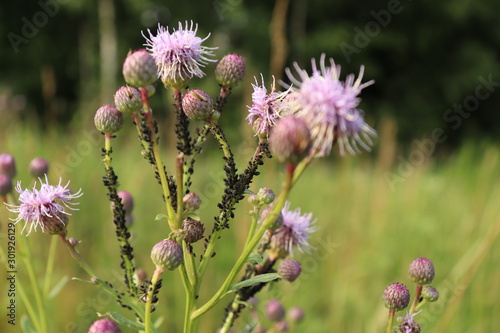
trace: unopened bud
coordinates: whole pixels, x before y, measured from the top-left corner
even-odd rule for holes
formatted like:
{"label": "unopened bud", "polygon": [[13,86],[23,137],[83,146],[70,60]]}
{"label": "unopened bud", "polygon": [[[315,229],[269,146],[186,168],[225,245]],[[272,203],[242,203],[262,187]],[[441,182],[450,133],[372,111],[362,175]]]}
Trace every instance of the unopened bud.
{"label": "unopened bud", "polygon": [[169,239],[164,239],[152,247],[151,258],[156,267],[160,269],[175,270],[183,261],[183,252],[181,246],[177,243]]}
{"label": "unopened bud", "polygon": [[116,92],[114,96],[114,101],[116,106],[118,110],[124,113],[131,114],[137,113],[142,107],[142,101],[140,92],[136,88],[129,86],[121,86]]}
{"label": "unopened bud", "polygon": [[121,112],[115,107],[110,105],[104,105],[98,109],[95,115],[94,120],[96,128],[101,132],[105,134],[114,134],[120,130],[123,124],[123,116]]}
{"label": "unopened bud", "polygon": [[433,287],[429,286],[425,286],[422,290],[421,295],[426,301],[431,302],[436,302],[439,298],[439,292]]}
{"label": "unopened bud", "polygon": [[201,198],[196,194],[192,192],[185,195],[184,194],[183,200],[184,208],[186,212],[190,213],[196,211],[200,208],[201,204]]}
{"label": "unopened bud", "polygon": [[276,322],[280,321],[284,318],[285,314],[285,310],[279,301],[273,299],[268,302],[266,306],[266,310],[265,312],[267,317],[272,321]]}
{"label": "unopened bud", "polygon": [[182,222],[182,228],[184,232],[184,236],[183,238],[186,243],[191,244],[189,243],[194,243],[203,238],[204,228],[203,224],[199,221],[188,217]]}
{"label": "unopened bud", "polygon": [[16,175],[16,166],[14,157],[10,154],[4,153],[0,155],[0,174],[4,174],[8,176],[9,178],[13,179]]}
{"label": "unopened bud", "polygon": [[260,206],[261,204],[261,203],[256,193],[253,193],[248,196],[248,202],[253,206]]}
{"label": "unopened bud", "polygon": [[399,311],[404,309],[408,306],[410,299],[410,295],[409,291],[405,285],[400,283],[393,283],[386,288],[383,294],[383,300],[386,307],[391,310],[395,311]]}
{"label": "unopened bud", "polygon": [[137,285],[144,283],[147,277],[147,273],[144,269],[140,268],[134,272],[134,281],[136,284]]}
{"label": "unopened bud", "polygon": [[413,260],[409,267],[409,276],[411,280],[419,285],[424,285],[429,284],[433,281],[435,273],[434,265],[429,259],[425,258],[418,258]]}
{"label": "unopened bud", "polygon": [[225,87],[232,88],[238,85],[244,79],[245,71],[246,71],[244,58],[237,54],[229,54],[224,56],[218,64],[215,71],[216,79],[220,85]]}
{"label": "unopened bud", "polygon": [[116,322],[109,318],[103,318],[95,321],[89,328],[88,333],[120,333],[122,332]]}
{"label": "unopened bud", "polygon": [[[281,211],[280,210],[279,214],[275,214],[277,215],[275,219],[268,228],[270,230],[276,230],[280,228],[283,225],[284,221],[283,216]],[[261,221],[263,221],[272,210],[272,206],[268,207],[266,207],[262,212],[260,218]]]}
{"label": "unopened bud", "polygon": [[214,103],[212,99],[209,94],[202,90],[198,89],[192,89],[183,96],[182,103],[182,107],[185,114],[190,120],[203,120],[209,118],[212,113],[214,107]]}
{"label": "unopened bud", "polygon": [[269,138],[270,148],[273,154],[282,162],[296,164],[307,155],[311,146],[311,139],[310,132],[304,121],[294,116],[287,116],[278,120],[276,124],[272,129]]}
{"label": "unopened bud", "polygon": [[257,191],[257,196],[260,201],[264,204],[269,204],[273,202],[275,198],[275,196],[274,192],[270,189],[266,187],[259,189],[258,193]]}
{"label": "unopened bud", "polygon": [[29,170],[32,176],[37,177],[42,177],[48,173],[49,165],[47,161],[45,159],[37,157],[38,158],[35,158],[31,161],[29,166]]}
{"label": "unopened bud", "polygon": [[301,272],[301,267],[300,263],[296,260],[291,258],[286,258],[282,260],[281,261],[278,268],[278,273],[281,277],[282,278],[290,282],[292,282],[296,280],[300,274]]}
{"label": "unopened bud", "polygon": [[155,63],[154,59],[145,49],[141,49],[128,54],[124,62],[122,71],[125,81],[129,84],[135,87],[147,87],[153,84],[157,79],[157,67]]}
{"label": "unopened bud", "polygon": [[293,307],[288,310],[288,316],[292,323],[296,324],[300,322],[304,319],[304,312],[302,308],[298,307]]}
{"label": "unopened bud", "polygon": [[[117,194],[120,199],[121,197],[121,202],[126,213],[126,215],[128,215],[132,213],[134,206],[134,201],[132,195],[127,191],[119,191]],[[113,209],[113,203],[111,206],[112,206]]]}

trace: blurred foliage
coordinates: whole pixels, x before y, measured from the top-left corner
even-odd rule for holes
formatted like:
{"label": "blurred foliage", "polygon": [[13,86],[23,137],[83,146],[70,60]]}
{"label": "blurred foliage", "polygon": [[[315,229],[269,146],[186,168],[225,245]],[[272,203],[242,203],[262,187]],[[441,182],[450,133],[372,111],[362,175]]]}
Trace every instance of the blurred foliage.
{"label": "blurred foliage", "polygon": [[[481,78],[499,83],[500,22],[497,18],[500,2],[493,0],[474,2],[469,0],[429,1],[421,0],[355,1],[289,0],[287,21],[287,67],[295,61],[309,70],[310,59],[324,52],[342,66],[343,74],[358,73],[360,64],[366,65],[365,80],[375,79],[376,84],[363,91],[361,107],[365,110],[369,123],[377,125],[379,120],[386,117],[396,118],[399,142],[410,145],[411,139],[428,135],[436,128],[444,128],[449,138],[440,148],[454,148],[467,136],[499,138],[494,124],[500,121],[498,84],[492,86],[491,96],[474,100]],[[100,104],[112,102],[110,95],[107,99],[98,94],[102,90],[100,49],[103,23],[99,16],[104,10],[98,0],[52,0],[25,1],[2,1],[0,5],[0,35],[4,36],[0,46],[0,118],[4,124],[8,120],[39,120],[40,126],[63,125],[91,118],[94,111],[82,115],[82,110],[95,110]],[[210,32],[209,44],[219,46],[218,59],[228,52],[238,52],[247,58],[249,68],[245,94],[249,95],[251,78],[262,72],[265,78],[277,73],[269,73],[269,60],[271,51],[270,24],[275,3],[271,1],[218,0],[205,2],[190,0],[184,2],[109,0],[114,13],[114,33],[111,37],[117,41],[115,89],[122,84],[121,63],[129,49],[139,49],[145,41],[140,32],[155,31],[158,23],[174,28],[181,22],[192,20],[199,24],[199,34],[204,37]],[[452,110],[455,106],[469,102],[473,111],[460,114]],[[234,113],[228,121],[239,122],[245,115]],[[244,110],[247,97],[239,107]],[[162,104],[161,110],[168,109],[168,104]]]}

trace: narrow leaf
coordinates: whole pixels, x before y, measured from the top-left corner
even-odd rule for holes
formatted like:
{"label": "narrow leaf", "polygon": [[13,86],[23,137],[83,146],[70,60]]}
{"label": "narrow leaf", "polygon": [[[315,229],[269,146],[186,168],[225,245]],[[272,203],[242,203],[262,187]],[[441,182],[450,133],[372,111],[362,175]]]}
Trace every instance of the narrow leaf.
{"label": "narrow leaf", "polygon": [[155,218],[155,220],[159,221],[160,220],[164,220],[168,219],[168,216],[165,214],[157,214]]}
{"label": "narrow leaf", "polygon": [[236,291],[240,289],[245,287],[249,287],[260,283],[264,283],[272,281],[280,278],[279,274],[277,273],[266,273],[268,274],[263,274],[255,276],[251,278],[237,283],[230,286],[229,291]]}
{"label": "narrow leaf", "polygon": [[107,314],[108,316],[119,324],[130,328],[134,330],[140,331],[144,331],[145,327],[144,328],[144,324],[131,320],[118,313],[114,312],[108,312]]}
{"label": "narrow leaf", "polygon": [[31,321],[29,317],[25,315],[24,314],[21,318],[20,324],[22,332],[25,333],[37,333],[35,329],[33,327]]}
{"label": "narrow leaf", "polygon": [[69,276],[65,275],[60,280],[53,288],[49,293],[48,296],[49,299],[51,299],[58,295],[69,280]]}

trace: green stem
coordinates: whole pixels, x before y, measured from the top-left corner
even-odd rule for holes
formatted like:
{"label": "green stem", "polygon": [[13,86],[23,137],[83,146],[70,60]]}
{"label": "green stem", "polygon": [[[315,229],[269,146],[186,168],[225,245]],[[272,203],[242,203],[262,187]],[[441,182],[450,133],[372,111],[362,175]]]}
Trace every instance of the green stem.
{"label": "green stem", "polygon": [[145,309],[145,316],[144,320],[145,328],[145,333],[150,333],[152,332],[151,327],[151,322],[152,304],[154,296],[154,293],[156,285],[160,279],[160,278],[163,273],[163,269],[157,267],[154,272],[148,289],[146,302]]}
{"label": "green stem", "polygon": [[36,277],[32,263],[33,262],[33,258],[31,254],[31,248],[27,237],[20,237],[20,244],[24,251],[23,261],[26,266],[27,271],[32,288],[34,295],[37,308],[39,312],[39,329],[41,333],[48,332],[47,327],[45,308],[46,307],[43,296],[42,291],[38,283],[38,279]]}
{"label": "green stem", "polygon": [[47,266],[45,274],[44,283],[43,293],[44,297],[47,297],[50,288],[51,282],[51,278],[52,276],[55,259],[55,255],[57,247],[57,237],[51,237],[51,240],[47,262]]}
{"label": "green stem", "polygon": [[392,328],[394,320],[395,315],[395,311],[394,310],[390,310],[389,312],[389,316],[386,331],[386,333],[391,333]]}
{"label": "green stem", "polygon": [[205,313],[214,306],[218,301],[224,297],[234,279],[244,265],[248,257],[257,245],[267,229],[275,220],[285,203],[292,186],[292,182],[294,174],[295,166],[289,164],[286,166],[287,172],[282,191],[276,200],[270,212],[266,216],[260,227],[252,238],[248,245],[244,248],[242,253],[235,264],[222,285],[219,289],[209,301],[192,313],[191,318],[193,320]]}

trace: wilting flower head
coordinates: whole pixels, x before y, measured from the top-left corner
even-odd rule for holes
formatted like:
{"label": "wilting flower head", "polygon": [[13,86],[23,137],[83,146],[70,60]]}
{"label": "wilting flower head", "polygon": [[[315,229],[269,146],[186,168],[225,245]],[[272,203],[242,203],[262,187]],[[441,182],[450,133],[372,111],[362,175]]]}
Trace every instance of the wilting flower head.
{"label": "wilting flower head", "polygon": [[[314,58],[312,62],[312,76],[294,62],[294,66],[300,78],[295,78],[290,69],[286,69],[287,76],[295,86],[293,92],[295,103],[294,107],[297,117],[301,118],[310,126],[313,143],[313,148],[318,150],[317,156],[328,156],[334,143],[338,141],[340,153],[345,155],[345,150],[352,154],[360,151],[358,145],[369,151],[372,144],[371,137],[376,136],[376,132],[364,121],[362,114],[358,107],[360,100],[358,96],[362,89],[372,84],[373,81],[361,83],[364,70],[363,65],[356,81],[353,74],[348,75],[345,82],[339,81],[340,68],[330,57],[330,66],[325,65],[325,54],[321,54],[319,69]],[[284,83],[285,88],[290,86]]]}
{"label": "wilting flower head", "polygon": [[312,220],[312,213],[302,214],[300,208],[294,210],[290,210],[290,203],[286,202],[284,207],[282,210],[283,224],[280,228],[276,230],[271,239],[271,248],[272,256],[280,258],[284,258],[288,255],[293,255],[293,248],[296,247],[299,251],[308,253],[312,246],[308,242],[309,234],[317,229],[311,225],[317,220]]}
{"label": "wilting flower head", "polygon": [[77,210],[71,206],[78,204],[70,201],[81,196],[81,190],[72,194],[68,188],[69,182],[64,186],[61,185],[61,180],[57,186],[50,185],[46,176],[44,184],[40,178],[40,190],[36,189],[35,187],[31,190],[21,188],[21,182],[17,182],[16,190],[19,194],[20,205],[7,205],[8,210],[14,213],[18,213],[17,218],[13,219],[16,223],[24,219],[25,224],[21,232],[29,225],[28,234],[40,227],[43,232],[53,235],[65,232],[68,221],[68,216],[72,215],[64,210],[66,209]]}
{"label": "wilting flower head", "polygon": [[261,85],[258,84],[257,78],[255,78],[255,84],[252,84],[254,91],[252,94],[252,106],[248,106],[249,114],[246,118],[253,127],[256,133],[255,135],[267,134],[276,123],[280,116],[281,111],[285,108],[285,98],[289,92],[288,90],[284,92],[276,92],[274,78],[271,88],[271,92],[267,92],[262,75],[261,76]]}
{"label": "wilting flower head", "polygon": [[173,30],[170,34],[168,27],[166,28],[159,25],[156,37],[154,36],[148,28],[149,38],[143,35],[146,39],[146,45],[154,58],[158,69],[158,75],[165,86],[180,89],[186,86],[193,76],[202,77],[206,74],[199,68],[217,60],[207,58],[213,55],[212,50],[217,48],[203,46],[201,45],[210,35],[202,39],[196,36],[198,26],[193,24],[193,21],[189,27],[187,20],[184,29],[180,21],[177,30]]}

